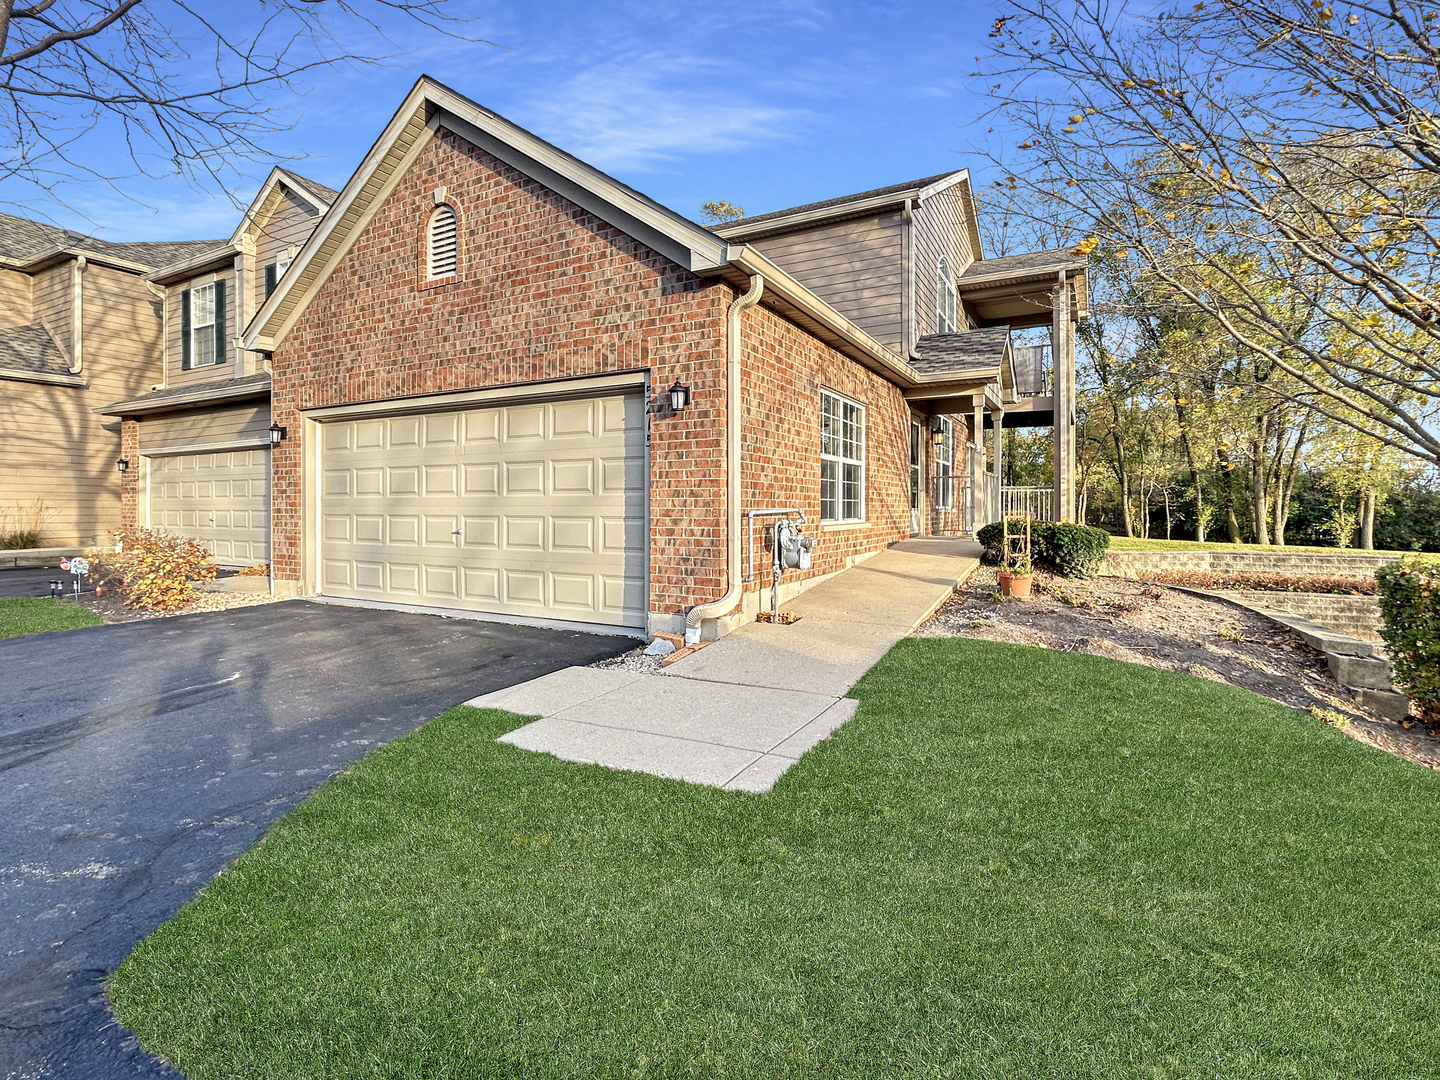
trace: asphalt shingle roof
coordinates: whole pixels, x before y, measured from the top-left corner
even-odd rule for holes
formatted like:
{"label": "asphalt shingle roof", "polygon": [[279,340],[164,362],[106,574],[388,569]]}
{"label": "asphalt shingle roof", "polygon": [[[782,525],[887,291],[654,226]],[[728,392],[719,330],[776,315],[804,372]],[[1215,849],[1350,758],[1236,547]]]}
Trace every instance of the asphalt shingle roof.
{"label": "asphalt shingle roof", "polygon": [[56,248],[69,249],[102,257],[108,255],[152,270],[224,244],[224,240],[130,242],[114,242],[88,236],[78,232],[0,212],[0,259],[16,263],[26,263]]}
{"label": "asphalt shingle roof", "polygon": [[1066,249],[1028,253],[989,259],[970,264],[958,278],[958,284],[963,287],[967,280],[999,274],[1016,274],[1035,273],[1052,268],[1086,266],[1086,257],[1073,255]]}
{"label": "asphalt shingle roof", "polygon": [[1008,325],[953,333],[925,335],[917,340],[912,354],[911,365],[922,374],[951,374],[962,375],[972,371],[989,371],[1001,367],[1010,332]]}
{"label": "asphalt shingle roof", "polygon": [[[269,373],[262,372],[252,375],[196,384],[188,384],[150,392],[106,407],[113,410],[118,404],[146,411],[153,411],[171,398],[214,397],[222,398],[230,396],[232,391],[237,392],[253,387],[257,393],[270,387],[271,377]],[[106,415],[121,415],[114,411]]]}
{"label": "asphalt shingle roof", "polygon": [[334,203],[339,193],[335,190],[292,171],[287,168],[283,170],[285,174],[302,185],[328,205]]}
{"label": "asphalt shingle roof", "polygon": [[717,223],[711,227],[713,231],[739,226],[748,226],[794,214],[829,208],[912,189],[925,187],[955,174],[956,170],[921,179],[870,190],[763,214]]}
{"label": "asphalt shingle roof", "polygon": [[40,322],[0,330],[0,370],[21,371],[40,374],[63,375],[70,374],[68,361],[46,328]]}

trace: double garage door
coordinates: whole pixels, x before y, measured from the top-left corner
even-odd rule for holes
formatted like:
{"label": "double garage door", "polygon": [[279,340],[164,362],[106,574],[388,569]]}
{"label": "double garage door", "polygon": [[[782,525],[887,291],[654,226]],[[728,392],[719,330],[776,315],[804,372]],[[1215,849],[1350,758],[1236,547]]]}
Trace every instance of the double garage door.
{"label": "double garage door", "polygon": [[148,457],[149,522],[152,529],[196,540],[208,549],[215,561],[223,565],[242,566],[267,563],[269,556],[269,451],[263,448],[222,452]]}
{"label": "double garage door", "polygon": [[647,609],[646,580],[648,537],[645,504],[647,485],[644,405],[639,393],[414,415],[326,421],[321,428],[319,591],[327,596],[569,622],[644,629]]}

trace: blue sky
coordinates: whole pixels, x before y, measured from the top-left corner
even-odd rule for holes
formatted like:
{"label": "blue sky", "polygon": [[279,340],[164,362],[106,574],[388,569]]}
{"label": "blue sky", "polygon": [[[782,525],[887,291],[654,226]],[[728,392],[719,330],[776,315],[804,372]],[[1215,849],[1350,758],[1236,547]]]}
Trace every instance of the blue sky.
{"label": "blue sky", "polygon": [[[476,17],[467,33],[491,39],[505,49],[447,39],[395,22],[392,36],[407,52],[381,67],[331,69],[313,77],[305,94],[274,96],[267,103],[294,125],[268,143],[300,173],[340,188],[419,74],[427,73],[692,218],[705,198],[726,198],[756,213],[984,163],[977,150],[999,136],[987,134],[986,103],[972,91],[971,72],[995,14],[994,4],[885,2],[661,3],[613,0],[598,4],[535,0],[477,3],[452,0],[451,9]],[[116,239],[203,238],[228,235],[239,215],[227,198],[174,180],[129,182],[125,189],[138,203],[96,187],[72,189],[67,196],[74,208],[50,211],[56,222]],[[247,199],[268,170],[245,163],[237,189]]]}

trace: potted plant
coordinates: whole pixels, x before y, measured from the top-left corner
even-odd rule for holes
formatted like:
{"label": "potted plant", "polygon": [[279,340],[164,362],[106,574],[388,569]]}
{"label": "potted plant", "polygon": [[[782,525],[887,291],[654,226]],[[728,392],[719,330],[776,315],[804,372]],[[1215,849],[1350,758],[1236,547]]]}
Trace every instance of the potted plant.
{"label": "potted plant", "polygon": [[1021,599],[1027,599],[1030,595],[1033,573],[1030,559],[1026,556],[1020,555],[1006,560],[997,572],[997,577],[1002,597]]}

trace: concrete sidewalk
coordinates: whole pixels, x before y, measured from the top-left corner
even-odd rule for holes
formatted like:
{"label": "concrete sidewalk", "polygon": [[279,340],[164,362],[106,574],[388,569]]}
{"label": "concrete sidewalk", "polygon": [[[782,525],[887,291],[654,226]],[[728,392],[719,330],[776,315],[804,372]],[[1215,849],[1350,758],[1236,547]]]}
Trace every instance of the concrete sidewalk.
{"label": "concrete sidewalk", "polygon": [[807,591],[784,606],[801,618],[790,626],[751,623],[655,675],[577,666],[466,703],[542,718],[502,736],[501,741],[571,761],[593,763],[733,790],[766,792],[798,758],[854,715],[858,703],[843,696],[892,646],[930,616],[978,564],[980,545],[944,537],[903,541]]}

